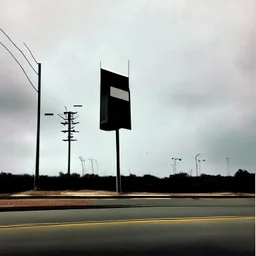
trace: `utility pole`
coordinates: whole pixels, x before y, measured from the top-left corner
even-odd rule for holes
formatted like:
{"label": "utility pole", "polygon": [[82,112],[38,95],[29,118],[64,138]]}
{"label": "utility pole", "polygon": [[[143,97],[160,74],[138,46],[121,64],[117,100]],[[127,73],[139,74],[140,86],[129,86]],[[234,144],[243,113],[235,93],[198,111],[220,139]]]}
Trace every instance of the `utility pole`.
{"label": "utility pole", "polygon": [[226,157],[227,167],[227,176],[230,176],[229,165],[230,158],[228,157]]}
{"label": "utility pole", "polygon": [[[77,114],[77,112],[68,111],[66,107],[65,106],[66,111],[64,113],[65,117],[61,116],[63,115],[57,114],[57,115],[62,118],[65,122],[61,122],[62,125],[68,125],[68,129],[66,130],[61,130],[61,132],[66,133],[68,133],[68,135],[67,139],[63,139],[63,141],[67,141],[68,143],[68,169],[67,173],[69,177],[70,175],[70,171],[71,153],[71,142],[74,141],[78,141],[75,139],[73,139],[73,133],[78,132],[80,132],[73,129],[76,127],[73,125],[79,124],[79,122],[74,122],[74,120],[79,116],[73,116]],[[45,116],[52,116],[55,114],[53,113],[45,113]],[[82,107],[82,105],[78,104],[74,105],[72,106],[74,107]]]}
{"label": "utility pole", "polygon": [[34,188],[35,190],[39,190],[40,189],[39,178],[39,169],[40,151],[40,129],[41,111],[41,63],[38,63],[38,97],[37,116],[37,133],[36,152],[36,160],[35,173]]}
{"label": "utility pole", "polygon": [[71,142],[74,141],[78,141],[75,139],[73,139],[73,133],[78,132],[80,132],[73,129],[76,127],[73,125],[79,124],[79,122],[74,122],[74,120],[79,116],[73,116],[77,114],[77,112],[67,111],[67,108],[65,112],[64,111],[65,118],[62,117],[62,120],[63,118],[65,122],[61,122],[62,125],[68,125],[68,126],[67,130],[61,130],[61,132],[66,133],[68,133],[67,139],[63,139],[63,141],[68,142],[68,168],[67,173],[69,177],[70,175],[71,155]]}

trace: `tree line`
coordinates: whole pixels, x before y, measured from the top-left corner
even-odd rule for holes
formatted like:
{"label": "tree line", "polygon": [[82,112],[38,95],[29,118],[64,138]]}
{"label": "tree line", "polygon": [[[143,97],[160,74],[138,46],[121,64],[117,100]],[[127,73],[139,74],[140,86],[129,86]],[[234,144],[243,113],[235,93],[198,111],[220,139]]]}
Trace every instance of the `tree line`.
{"label": "tree line", "polygon": [[[128,176],[122,176],[122,192],[151,192],[168,193],[192,193],[227,192],[232,192],[255,193],[255,173],[250,173],[245,170],[240,169],[232,176],[210,175],[202,174],[197,177],[189,176],[186,172],[168,176],[170,177],[160,178],[147,174],[143,176],[138,176],[131,174]],[[115,176],[100,176],[92,174],[87,174],[81,177],[78,173],[74,173],[69,176],[60,172],[58,176],[48,176],[44,175],[40,176],[40,190],[82,190],[100,190],[115,191],[116,181]],[[34,176],[26,174],[21,175],[1,172],[0,175],[0,193],[10,193],[26,191],[33,189],[34,181]]]}

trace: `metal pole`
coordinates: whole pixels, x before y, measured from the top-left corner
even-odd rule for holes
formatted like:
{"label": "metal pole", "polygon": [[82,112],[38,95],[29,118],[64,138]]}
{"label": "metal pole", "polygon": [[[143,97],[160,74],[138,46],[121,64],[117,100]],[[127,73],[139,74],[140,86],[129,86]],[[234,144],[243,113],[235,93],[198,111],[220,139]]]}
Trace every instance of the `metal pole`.
{"label": "metal pole", "polygon": [[83,177],[86,173],[86,171],[85,160],[83,158],[82,163],[84,172]]}
{"label": "metal pole", "polygon": [[96,164],[97,169],[97,173],[99,176],[99,174],[98,161],[96,160],[94,160]]}
{"label": "metal pole", "polygon": [[91,161],[92,168],[92,172],[94,175],[94,171],[93,160],[89,160]]}
{"label": "metal pole", "polygon": [[195,158],[196,164],[196,176],[198,176],[198,165],[197,158],[200,154],[201,153],[197,154]]}
{"label": "metal pole", "polygon": [[71,151],[71,131],[70,133],[71,129],[71,112],[68,112],[68,176],[70,176],[70,167]]}
{"label": "metal pole", "polygon": [[116,132],[116,165],[117,163],[116,169],[117,167],[116,172],[117,172],[116,175],[116,191],[119,193],[121,193],[121,184],[120,167],[120,153],[119,136],[119,129],[117,129]]}
{"label": "metal pole", "polygon": [[36,161],[35,172],[34,189],[36,190],[40,189],[39,184],[39,167],[40,149],[40,126],[41,108],[41,63],[38,63],[38,99],[37,116],[37,134],[36,151]]}
{"label": "metal pole", "polygon": [[83,159],[81,159],[82,169],[82,176],[84,176],[84,168]]}
{"label": "metal pole", "polygon": [[84,176],[84,169],[83,162],[83,158],[80,156],[79,158],[81,162],[82,170],[82,176]]}
{"label": "metal pole", "polygon": [[227,165],[227,176],[231,175],[230,174],[229,169],[229,159],[231,158],[227,157],[226,159]]}

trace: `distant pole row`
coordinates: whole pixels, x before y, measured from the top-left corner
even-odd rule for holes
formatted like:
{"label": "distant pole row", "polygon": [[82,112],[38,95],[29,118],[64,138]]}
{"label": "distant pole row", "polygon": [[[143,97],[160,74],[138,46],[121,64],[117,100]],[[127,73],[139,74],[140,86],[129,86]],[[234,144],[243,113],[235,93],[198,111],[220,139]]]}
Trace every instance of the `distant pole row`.
{"label": "distant pole row", "polygon": [[[204,159],[197,159],[198,157],[201,153],[200,153],[195,156],[196,166],[196,176],[198,176],[201,169],[201,163],[207,161]],[[181,161],[183,159],[179,158],[174,158],[173,156],[172,160],[175,162],[172,164],[173,170],[173,175],[177,174],[177,161]],[[192,176],[192,169],[190,172],[190,176]]]}
{"label": "distant pole row", "polygon": [[[201,153],[200,153],[195,156],[196,170],[196,176],[199,176],[202,172],[202,163],[207,161],[205,160],[207,159],[198,159],[199,155],[201,155]],[[173,156],[172,160],[174,161],[172,165],[173,171],[173,175],[177,174],[177,162],[175,161],[180,161],[183,159],[179,158],[174,158]],[[226,157],[227,169],[227,176],[230,176],[230,172],[229,168],[230,158],[228,157]],[[192,176],[192,172],[193,172],[191,168],[190,172],[190,176]]]}
{"label": "distant pole row", "polygon": [[[85,163],[85,159],[83,157],[79,156],[80,162],[81,160],[82,168],[82,176],[86,175],[85,174],[86,168]],[[91,163],[92,170],[92,174],[94,174],[94,167],[93,163],[95,162],[97,167],[97,174],[98,172],[98,161],[96,159],[88,158],[88,159]]]}

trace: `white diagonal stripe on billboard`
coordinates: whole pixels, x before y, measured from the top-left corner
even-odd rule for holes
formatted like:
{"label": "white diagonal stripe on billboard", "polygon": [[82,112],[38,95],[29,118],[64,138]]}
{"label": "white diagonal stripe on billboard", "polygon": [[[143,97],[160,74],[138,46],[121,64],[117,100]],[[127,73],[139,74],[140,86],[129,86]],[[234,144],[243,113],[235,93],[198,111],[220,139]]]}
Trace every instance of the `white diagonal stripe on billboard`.
{"label": "white diagonal stripe on billboard", "polygon": [[129,92],[124,90],[119,89],[114,87],[110,87],[110,96],[113,97],[117,98],[122,100],[129,101]]}

